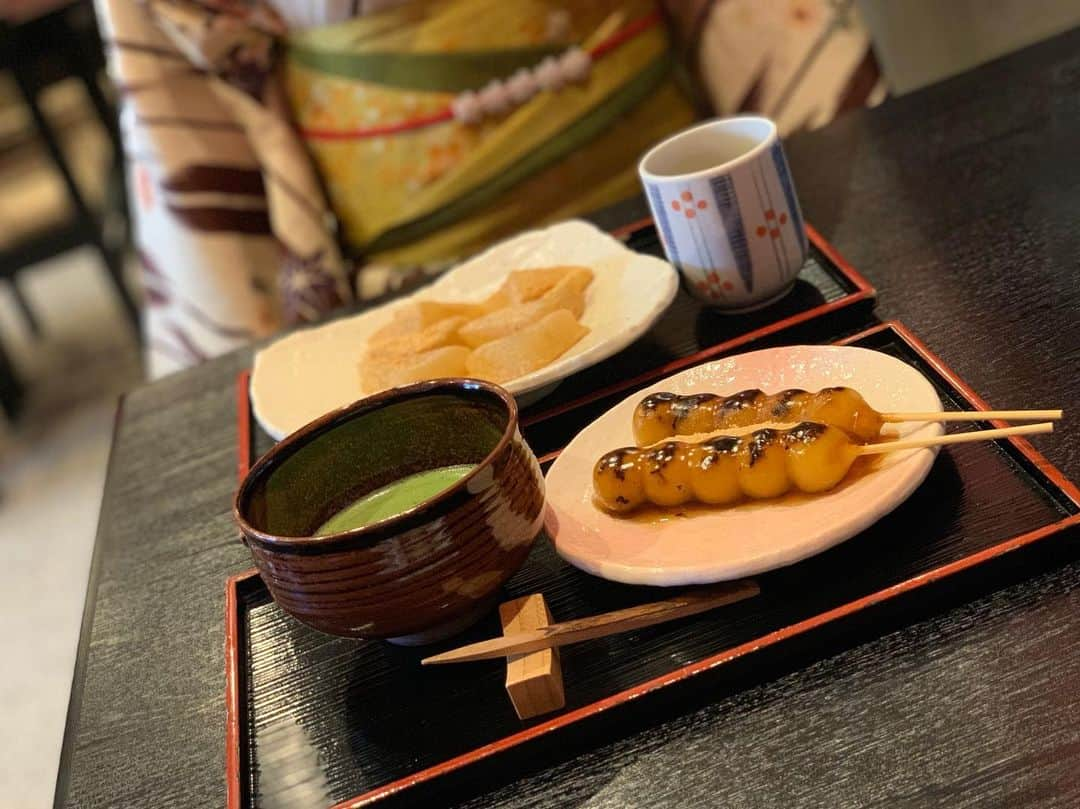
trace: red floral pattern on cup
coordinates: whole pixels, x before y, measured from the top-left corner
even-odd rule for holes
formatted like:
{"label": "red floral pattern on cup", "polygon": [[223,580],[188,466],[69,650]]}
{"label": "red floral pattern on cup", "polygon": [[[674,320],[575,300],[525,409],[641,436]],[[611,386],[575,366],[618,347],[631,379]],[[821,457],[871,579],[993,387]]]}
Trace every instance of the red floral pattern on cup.
{"label": "red floral pattern on cup", "polygon": [[787,223],[788,217],[786,213],[781,212],[778,217],[775,211],[771,208],[763,212],[764,219],[766,224],[761,224],[757,226],[755,232],[758,238],[762,238],[768,235],[774,240],[779,239],[781,231],[777,225],[783,225]]}
{"label": "red floral pattern on cup", "polygon": [[671,205],[672,209],[676,212],[681,212],[688,219],[694,219],[697,215],[697,210],[704,210],[708,207],[708,203],[704,200],[695,200],[693,194],[688,190],[684,190],[680,195],[682,202],[679,200],[672,200]]}

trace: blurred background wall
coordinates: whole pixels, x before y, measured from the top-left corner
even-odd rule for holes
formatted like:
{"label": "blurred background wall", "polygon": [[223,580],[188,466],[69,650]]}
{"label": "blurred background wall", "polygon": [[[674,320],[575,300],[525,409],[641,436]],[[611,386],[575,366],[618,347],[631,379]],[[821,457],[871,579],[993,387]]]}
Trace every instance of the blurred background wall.
{"label": "blurred background wall", "polygon": [[873,40],[875,50],[892,93],[903,94],[971,68],[997,57],[1080,25],[1080,3],[1074,0],[901,0],[859,0],[859,8]]}

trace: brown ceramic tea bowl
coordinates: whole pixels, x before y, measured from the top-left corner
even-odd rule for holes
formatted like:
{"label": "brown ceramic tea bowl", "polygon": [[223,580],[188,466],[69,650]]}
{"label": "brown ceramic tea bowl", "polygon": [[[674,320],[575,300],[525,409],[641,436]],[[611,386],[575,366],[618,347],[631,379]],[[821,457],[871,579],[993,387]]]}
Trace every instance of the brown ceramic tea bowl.
{"label": "brown ceramic tea bowl", "polygon": [[[331,635],[383,639],[412,644],[438,641],[467,627],[493,605],[501,584],[520,567],[542,527],[544,483],[537,460],[520,435],[514,397],[496,385],[467,378],[423,382],[378,394],[321,417],[281,441],[252,467],[236,494],[233,512],[261,575],[278,605],[301,622]],[[312,535],[331,516],[364,495],[415,473],[457,464],[475,464],[475,468],[455,484],[401,513],[354,529],[318,536]]]}

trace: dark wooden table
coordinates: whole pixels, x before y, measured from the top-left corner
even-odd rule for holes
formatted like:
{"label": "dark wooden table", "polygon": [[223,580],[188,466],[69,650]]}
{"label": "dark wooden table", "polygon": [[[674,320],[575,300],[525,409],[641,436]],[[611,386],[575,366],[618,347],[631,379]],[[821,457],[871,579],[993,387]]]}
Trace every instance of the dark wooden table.
{"label": "dark wooden table", "polygon": [[[1080,806],[1080,562],[1070,555],[1049,569],[976,599],[768,679],[764,684],[723,694],[565,760],[546,763],[491,789],[479,784],[463,800],[468,807],[781,806]],[[1077,30],[952,80],[790,140],[789,153],[807,217],[878,286],[880,318],[901,318],[992,404],[1077,407],[1080,389],[1080,35]],[[216,807],[224,804],[223,581],[251,563],[230,522],[229,503],[235,485],[234,376],[251,358],[243,351],[133,392],[123,403],[110,462],[56,801],[71,807]],[[1072,479],[1080,481],[1080,431],[1068,420],[1060,431],[1034,443]]]}

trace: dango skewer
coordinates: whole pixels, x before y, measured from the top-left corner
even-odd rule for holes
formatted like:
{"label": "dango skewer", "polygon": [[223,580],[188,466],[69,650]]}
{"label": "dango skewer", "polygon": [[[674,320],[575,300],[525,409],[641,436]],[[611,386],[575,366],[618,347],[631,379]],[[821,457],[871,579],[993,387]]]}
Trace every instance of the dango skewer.
{"label": "dango skewer", "polygon": [[813,392],[797,389],[788,389],[769,395],[758,389],[748,389],[725,397],[709,393],[682,395],[660,391],[645,397],[635,408],[633,426],[637,444],[645,446],[673,436],[706,433],[763,423],[811,421],[841,428],[865,443],[877,439],[884,423],[923,421],[951,422],[995,419],[1031,421],[1057,420],[1062,417],[1062,410],[935,411],[878,413],[854,388],[832,387]]}
{"label": "dango skewer", "polygon": [[859,456],[1033,434],[1052,432],[1052,422],[860,445],[846,430],[827,424],[804,422],[786,429],[764,428],[742,435],[714,435],[697,442],[669,440],[646,447],[624,447],[604,454],[594,466],[593,485],[595,497],[604,508],[615,513],[626,513],[648,503],[666,508],[693,502],[725,507],[746,499],[774,498],[793,490],[813,494],[827,491],[841,483]]}

